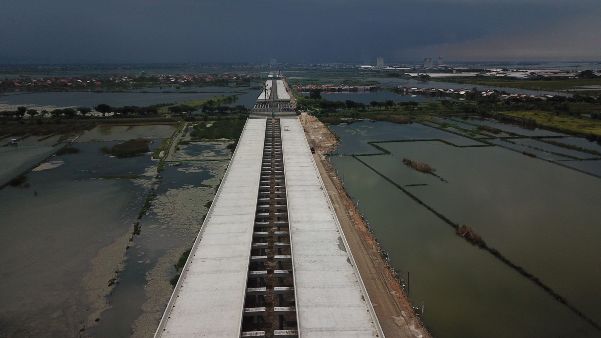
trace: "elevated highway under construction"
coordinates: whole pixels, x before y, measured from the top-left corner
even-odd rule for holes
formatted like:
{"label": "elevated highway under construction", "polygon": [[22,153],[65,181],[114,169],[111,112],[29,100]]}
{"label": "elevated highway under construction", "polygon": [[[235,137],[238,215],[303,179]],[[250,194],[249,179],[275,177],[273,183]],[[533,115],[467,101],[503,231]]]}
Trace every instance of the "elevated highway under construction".
{"label": "elevated highway under construction", "polygon": [[285,79],[274,77],[268,80],[251,116],[247,121],[229,166],[206,217],[156,332],[157,337],[384,337],[383,331],[315,162],[302,126],[294,111],[294,105]]}

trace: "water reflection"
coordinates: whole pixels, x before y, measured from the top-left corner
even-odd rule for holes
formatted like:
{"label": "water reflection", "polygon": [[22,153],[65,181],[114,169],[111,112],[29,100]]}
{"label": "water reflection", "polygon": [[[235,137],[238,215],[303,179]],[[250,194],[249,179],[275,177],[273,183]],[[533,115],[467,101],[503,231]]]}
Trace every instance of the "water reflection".
{"label": "water reflection", "polygon": [[[597,244],[601,238],[601,227],[596,215],[596,201],[601,200],[601,183],[597,178],[516,152],[490,145],[474,147],[472,137],[457,143],[457,135],[419,124],[397,125],[381,122],[361,122],[331,128],[341,137],[340,153],[347,154],[372,152],[382,154],[373,156],[335,156],[331,159],[350,194],[359,201],[359,206],[402,276],[410,272],[410,296],[417,305],[425,304],[424,320],[435,336],[453,337],[558,336],[598,336],[600,331],[578,315],[577,310],[596,323],[601,322],[601,312],[597,305],[601,299],[601,271],[594,270],[601,252]],[[467,224],[492,247],[497,250],[512,263],[539,278],[555,292],[565,298],[573,308],[561,303],[550,293],[498,258],[457,236],[444,218],[455,224]],[[403,157],[431,164],[445,181],[417,172],[402,164]],[[385,153],[366,142],[385,141],[419,139],[429,141],[376,143]],[[445,142],[429,140],[434,136]],[[425,206],[410,197],[416,196]],[[397,185],[410,192],[405,194]]]}

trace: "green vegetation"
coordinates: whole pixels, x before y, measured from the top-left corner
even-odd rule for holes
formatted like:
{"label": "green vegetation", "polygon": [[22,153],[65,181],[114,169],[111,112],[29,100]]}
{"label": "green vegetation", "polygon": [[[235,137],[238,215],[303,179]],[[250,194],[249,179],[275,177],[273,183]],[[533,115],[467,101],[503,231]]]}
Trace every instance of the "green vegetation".
{"label": "green vegetation", "polygon": [[223,119],[207,122],[201,122],[195,125],[194,126],[190,134],[193,139],[226,139],[237,140],[241,135],[246,119],[238,117],[239,118]]}
{"label": "green vegetation", "polygon": [[152,205],[153,200],[156,198],[156,194],[152,189],[148,194],[140,211],[137,219],[141,219],[147,212],[151,207]]}
{"label": "green vegetation", "polygon": [[570,116],[565,116],[550,114],[548,112],[536,111],[516,111],[512,112],[504,112],[500,114],[506,117],[510,117],[516,119],[516,121],[521,122],[534,127],[538,126],[567,133],[587,136],[592,135],[599,137],[601,137],[601,120],[586,119]]}
{"label": "green vegetation", "polygon": [[149,146],[150,140],[138,138],[139,139],[135,139],[129,140],[111,147],[103,147],[102,150],[104,153],[112,155],[121,158],[131,157],[138,156],[145,153],[149,152]]}
{"label": "green vegetation", "polygon": [[128,180],[137,179],[141,177],[141,175],[130,174],[128,175],[106,175],[96,176],[96,178],[101,179],[126,179]]}
{"label": "green vegetation", "polygon": [[[575,95],[571,97],[562,97],[540,98],[525,96],[506,97],[498,93],[486,96],[479,95],[478,92],[470,92],[465,95],[465,100],[443,100],[423,103],[411,102],[404,102],[396,103],[392,101],[380,102],[372,102],[368,105],[351,101],[341,102],[328,101],[317,97],[299,97],[298,102],[299,108],[315,115],[325,123],[337,123],[361,119],[367,119],[403,123],[427,120],[433,115],[446,116],[473,116],[492,117],[528,127],[542,127],[576,135],[588,137],[593,140],[601,138],[601,97]],[[497,134],[501,131],[488,127],[480,127],[478,131]]]}
{"label": "green vegetation", "polygon": [[3,121],[0,125],[0,135],[12,135],[16,136],[25,135],[35,135],[39,136],[43,135],[62,134],[76,134],[86,130],[92,129],[95,125],[94,123],[81,121],[75,122],[76,121],[63,122],[57,121],[43,122],[39,120],[23,122],[25,121]]}
{"label": "green vegetation", "polygon": [[231,150],[229,151],[234,152],[237,146],[238,140],[236,139],[237,140],[233,140],[235,141],[231,143],[226,146],[226,149]]}
{"label": "green vegetation", "polygon": [[160,159],[160,156],[161,152],[165,152],[168,151],[171,141],[171,140],[173,136],[171,138],[167,138],[162,140],[160,146],[156,148],[153,152],[153,159]]}
{"label": "green vegetation", "polygon": [[531,90],[554,91],[566,91],[578,89],[584,86],[597,86],[601,85],[601,78],[558,78],[536,79],[523,79],[479,76],[477,77],[459,77],[439,78],[431,79],[435,81],[459,83],[465,84],[492,86],[514,88]]}
{"label": "green vegetation", "polygon": [[406,123],[410,121],[410,116],[416,114],[425,113],[429,110],[432,113],[432,109],[426,105],[420,105],[415,102],[406,102],[396,103],[392,101],[380,102],[372,102],[368,105],[348,100],[344,102],[328,101],[315,94],[309,97],[298,96],[297,100],[297,104],[300,110],[308,111],[316,115],[325,123],[339,123],[349,119],[366,119],[381,120],[399,123]]}
{"label": "green vegetation", "polygon": [[56,155],[61,155],[74,154],[79,153],[80,150],[70,145],[66,145],[68,146],[63,147],[56,152]]}
{"label": "green vegetation", "polygon": [[176,264],[174,264],[174,267],[176,271],[176,275],[170,280],[170,283],[174,288],[177,283],[181,274],[181,273],[191,251],[191,249],[188,249],[182,253]]}
{"label": "green vegetation", "polygon": [[[92,108],[88,107],[68,108],[60,108],[48,111],[44,110],[40,111],[22,106],[13,111],[0,111],[0,121],[16,121],[30,123],[42,124],[51,121],[56,122],[60,122],[64,119],[69,121],[74,120],[105,119],[144,118],[169,115],[174,116],[181,116],[190,119],[193,112],[204,117],[214,114],[244,114],[248,113],[248,109],[242,105],[232,106],[239,98],[235,95],[228,96],[217,96],[209,99],[188,101],[183,103],[166,103],[147,106],[131,106],[113,107],[107,104],[99,104],[94,107],[95,113],[93,114]],[[101,113],[102,117],[99,117],[97,113]]]}
{"label": "green vegetation", "polygon": [[165,105],[158,109],[158,113],[163,114],[171,113],[174,114],[178,114],[187,113],[189,116],[192,112],[199,111],[207,113],[222,113],[220,114],[236,112],[237,113],[246,112],[246,108],[242,106],[230,107],[230,105],[237,101],[237,96],[233,95],[228,96],[219,96],[208,99],[187,101],[179,104]]}
{"label": "green vegetation", "polygon": [[22,186],[26,183],[27,179],[28,178],[24,175],[20,175],[14,178],[9,181],[9,185],[15,187]]}
{"label": "green vegetation", "polygon": [[133,235],[140,235],[141,231],[141,226],[139,222],[135,222],[137,223],[134,223],[134,226]]}
{"label": "green vegetation", "polygon": [[[153,156],[155,159],[159,159],[159,163],[157,167],[157,172],[161,173],[164,169],[166,160],[170,151],[172,144],[177,135],[181,132],[183,128],[186,128],[186,123],[181,122],[171,136],[167,139],[163,140],[159,148],[154,152]],[[162,158],[160,155],[161,152],[164,152]]]}
{"label": "green vegetation", "polygon": [[493,134],[499,134],[503,132],[500,129],[484,125],[481,125],[477,127],[478,131],[482,131],[487,132]]}

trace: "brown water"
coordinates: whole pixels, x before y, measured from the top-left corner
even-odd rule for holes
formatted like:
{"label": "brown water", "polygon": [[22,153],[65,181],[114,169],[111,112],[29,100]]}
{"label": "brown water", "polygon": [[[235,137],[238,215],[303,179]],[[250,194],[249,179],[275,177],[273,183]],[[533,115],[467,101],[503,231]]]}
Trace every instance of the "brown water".
{"label": "brown water", "polygon": [[[601,331],[594,326],[601,322],[601,224],[598,205],[601,200],[601,179],[577,171],[496,146],[487,146],[470,139],[458,140],[459,136],[419,124],[401,125],[379,122],[362,122],[332,128],[343,140],[339,149],[347,156],[333,156],[331,160],[343,179],[346,188],[370,223],[373,231],[388,253],[393,265],[409,284],[410,297],[416,306],[423,307],[425,324],[436,337],[598,337]],[[469,225],[498,255],[477,247],[457,235],[452,225]],[[436,169],[438,177],[417,172],[402,164],[403,157],[426,162]],[[438,141],[395,142],[375,144],[382,149],[375,148],[366,141],[440,139],[462,147]],[[382,153],[383,149],[390,153],[372,156],[348,156],[354,153]]]}

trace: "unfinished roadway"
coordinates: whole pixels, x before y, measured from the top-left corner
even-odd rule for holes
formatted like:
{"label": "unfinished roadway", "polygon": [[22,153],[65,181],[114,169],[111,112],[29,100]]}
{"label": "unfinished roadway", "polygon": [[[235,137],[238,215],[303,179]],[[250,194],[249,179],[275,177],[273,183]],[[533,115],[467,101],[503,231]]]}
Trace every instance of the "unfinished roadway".
{"label": "unfinished roadway", "polygon": [[[155,335],[157,337],[384,337],[381,327],[315,163],[299,119],[295,116],[285,118],[263,117],[248,119],[229,166],[199,233]],[[285,85],[274,81],[268,86],[275,91],[286,90]],[[271,102],[282,101],[264,91],[265,98],[271,97]],[[278,116],[277,109],[271,109],[272,116]]]}

